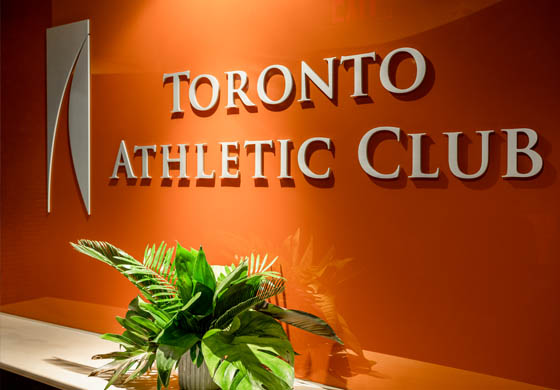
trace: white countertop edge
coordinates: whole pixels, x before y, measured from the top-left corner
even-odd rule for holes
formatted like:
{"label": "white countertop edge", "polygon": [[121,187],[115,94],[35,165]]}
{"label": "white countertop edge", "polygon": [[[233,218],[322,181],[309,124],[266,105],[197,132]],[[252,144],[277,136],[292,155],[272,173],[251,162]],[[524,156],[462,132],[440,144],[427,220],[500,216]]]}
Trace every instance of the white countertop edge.
{"label": "white countertop edge", "polygon": [[71,331],[85,334],[89,335],[100,336],[101,333],[94,332],[62,325],[57,324],[26,317],[12,314],[3,312],[0,311],[0,316],[12,317],[12,318],[24,320],[35,323],[39,325],[46,325],[62,329],[71,330]]}
{"label": "white countertop edge", "polygon": [[[23,377],[63,390],[79,390],[82,388],[55,379],[44,375],[34,373],[29,370],[23,369],[5,362],[2,358],[0,361],[0,369],[4,370]],[[0,318],[12,318],[16,320],[22,320],[38,326],[46,326],[75,333],[79,333],[89,336],[100,337],[100,333],[93,332],[65,326],[38,320],[16,315],[0,312]],[[343,390],[338,388],[295,378],[294,385],[304,386],[307,390]]]}

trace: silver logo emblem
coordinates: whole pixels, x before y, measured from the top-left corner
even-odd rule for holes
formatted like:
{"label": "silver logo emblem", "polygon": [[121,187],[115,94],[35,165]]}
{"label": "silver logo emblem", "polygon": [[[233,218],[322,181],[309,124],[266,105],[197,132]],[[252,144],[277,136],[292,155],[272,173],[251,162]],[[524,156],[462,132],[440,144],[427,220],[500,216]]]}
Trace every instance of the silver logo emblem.
{"label": "silver logo emblem", "polygon": [[47,212],[51,212],[51,179],[54,145],[57,127],[63,99],[67,90],[69,81],[72,78],[69,94],[68,113],[68,125],[70,148],[74,170],[84,205],[89,216],[91,212],[90,203],[90,56],[89,19],[78,22],[50,28],[46,31],[47,57],[47,192]]}

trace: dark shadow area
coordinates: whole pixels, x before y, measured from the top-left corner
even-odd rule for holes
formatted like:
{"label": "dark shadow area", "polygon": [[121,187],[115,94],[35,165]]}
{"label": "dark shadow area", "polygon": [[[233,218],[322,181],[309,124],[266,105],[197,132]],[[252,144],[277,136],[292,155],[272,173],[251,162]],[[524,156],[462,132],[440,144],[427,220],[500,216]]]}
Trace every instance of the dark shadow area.
{"label": "dark shadow area", "polygon": [[371,104],[374,102],[372,98],[369,96],[356,96],[358,97],[353,97],[354,101],[359,105],[366,104]]}
{"label": "dark shadow area", "polygon": [[[337,58],[333,62],[333,98],[331,99],[327,96],[317,87],[314,88],[321,92],[333,105],[338,106],[338,93],[339,89],[338,87],[339,75],[338,73],[340,62]],[[300,102],[302,109],[307,109],[316,107],[312,100],[308,101],[304,101]],[[311,90],[310,86],[311,84],[309,79],[305,77],[305,85],[307,89],[310,100],[311,98]],[[328,79],[328,72],[327,77]]]}
{"label": "dark shadow area", "polygon": [[268,187],[269,185],[269,183],[268,178],[254,178],[254,183],[255,187]]}
{"label": "dark shadow area", "polygon": [[173,182],[173,180],[169,178],[162,178],[161,181],[160,186],[165,187],[171,187]]}
{"label": "dark shadow area", "polygon": [[[265,108],[271,111],[276,111],[274,112],[282,111],[288,108],[294,102],[297,87],[294,81],[294,87],[291,92],[287,99],[283,103],[275,104],[270,104],[262,102]],[[278,69],[273,69],[267,73],[265,80],[265,93],[267,93],[267,88],[269,80],[275,75],[283,75]],[[293,76],[289,76],[293,78]]]}
{"label": "dark shadow area", "polygon": [[[363,60],[359,60],[363,63],[361,65],[362,67],[361,72],[363,92],[369,96],[359,96],[353,97],[354,101],[359,105],[364,104],[370,104],[375,101],[369,95],[369,69],[371,65],[377,62],[377,54],[376,56],[376,61],[370,58],[364,58]],[[355,61],[348,61],[343,64],[346,71],[355,68]],[[353,76],[354,70],[351,75]]]}
{"label": "dark shadow area", "polygon": [[[226,114],[229,115],[235,115],[239,114],[239,108],[237,107],[231,107],[226,109]],[[257,113],[258,111],[258,107],[256,106],[247,106],[242,103],[245,108],[247,112],[252,113]]]}
{"label": "dark shadow area", "polygon": [[[368,146],[368,160],[370,164],[375,169],[373,162],[373,158],[374,152],[378,145],[385,141],[391,142],[391,141],[400,143],[405,151],[408,149],[408,138],[405,134],[401,133],[400,139],[398,142],[394,134],[387,132],[383,132],[374,135],[370,140]],[[385,179],[375,178],[364,172],[364,173],[372,182],[381,187],[389,189],[401,189],[406,187],[407,179],[407,174],[403,168],[402,165],[397,162],[391,172],[379,172],[385,174],[390,174],[400,166],[399,174],[397,178],[393,179]]]}
{"label": "dark shadow area", "polygon": [[[427,95],[434,85],[436,77],[435,69],[430,59],[423,55],[426,63],[426,72],[422,83],[414,90],[408,93],[401,94],[393,93],[391,94],[396,98],[403,101],[410,101],[419,99]],[[398,86],[396,83],[396,76],[399,65],[406,60],[414,62],[413,58],[409,54],[400,52],[396,54],[392,57],[389,69],[389,77],[392,84],[398,88],[408,88],[414,81],[416,77],[416,73],[410,85],[405,86]],[[379,56],[380,61],[383,59]]]}
{"label": "dark shadow area", "polygon": [[178,186],[181,187],[186,187],[190,186],[190,179],[188,178],[180,178],[178,181]]}
{"label": "dark shadow area", "polygon": [[439,177],[434,179],[432,178],[421,178],[411,179],[412,183],[418,188],[425,189],[444,189],[448,188],[449,181],[446,175],[440,167],[439,173]]}
{"label": "dark shadow area", "polygon": [[[305,161],[307,166],[309,167],[310,160],[313,153],[319,150],[326,150],[330,151],[334,159],[336,155],[336,150],[334,142],[331,139],[330,148],[331,149],[327,149],[327,145],[322,142],[314,142],[309,145],[306,151]],[[329,177],[325,179],[317,179],[308,177],[304,175],[305,180],[310,184],[318,188],[330,188],[334,187],[335,183],[335,176],[332,168],[331,168]],[[324,172],[319,172],[319,174],[325,173],[328,166],[322,171]]]}
{"label": "dark shadow area", "polygon": [[85,375],[89,375],[95,368],[95,367],[74,362],[70,361],[61,358],[55,357],[51,357],[53,358],[44,359],[44,361],[52,365],[66,369],[66,370]]}
{"label": "dark shadow area", "polygon": [[[308,101],[304,101],[300,102],[301,107],[302,109],[306,109],[315,108],[315,105],[312,100]],[[306,80],[306,84],[308,84],[308,90],[309,88],[309,80]]]}
{"label": "dark shadow area", "polygon": [[140,181],[140,186],[147,186],[151,185],[152,179],[153,178],[142,178]]}
{"label": "dark shadow area", "polygon": [[175,112],[171,114],[171,119],[179,119],[184,118],[184,111],[180,111],[182,112]]}
{"label": "dark shadow area", "polygon": [[347,378],[363,375],[369,376],[378,379],[390,379],[390,377],[372,369],[376,362],[368,359],[363,355],[362,351],[353,351],[337,343],[333,343],[329,357],[328,365],[329,383],[331,383],[338,387],[347,388]]}
{"label": "dark shadow area", "polygon": [[295,182],[293,178],[281,178],[280,181],[280,186],[283,187],[294,188],[295,186]]}
{"label": "dark shadow area", "polygon": [[304,175],[304,177],[307,182],[315,187],[320,188],[333,188],[335,184],[335,180],[334,173],[331,169],[331,173],[330,176],[326,179],[318,179],[310,178]]}
{"label": "dark shadow area", "polygon": [[13,373],[5,370],[0,370],[0,389],[5,390],[19,390],[17,389],[26,390],[56,390],[56,388]]}
{"label": "dark shadow area", "polygon": [[205,178],[197,178],[196,181],[196,187],[214,187],[215,185],[215,180],[216,182],[215,175],[214,177],[209,179]]}
{"label": "dark shadow area", "polygon": [[383,179],[375,178],[365,173],[372,182],[381,187],[389,189],[402,189],[406,187],[408,174],[401,166],[400,168],[398,177],[393,179]]}
{"label": "dark shadow area", "polygon": [[220,180],[222,188],[223,187],[240,187],[241,180],[241,176],[240,175],[236,178],[221,178]]}

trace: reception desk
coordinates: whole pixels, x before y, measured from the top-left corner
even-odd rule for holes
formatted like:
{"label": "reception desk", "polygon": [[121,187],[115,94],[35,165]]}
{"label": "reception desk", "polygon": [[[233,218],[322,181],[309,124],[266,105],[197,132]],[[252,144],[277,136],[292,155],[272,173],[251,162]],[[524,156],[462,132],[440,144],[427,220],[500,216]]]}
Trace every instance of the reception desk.
{"label": "reception desk", "polygon": [[[69,318],[68,310],[88,312],[89,316],[82,316],[82,322],[90,322],[90,326],[95,327],[95,321],[104,315],[119,315],[123,309],[111,308],[105,306],[64,300],[55,298],[43,298],[2,306],[0,316],[0,369],[14,373],[59,389],[72,390],[103,390],[109,377],[87,377],[94,368],[103,365],[105,361],[91,360],[92,355],[115,351],[116,344],[100,339],[97,333],[22,317],[17,314],[46,319],[53,322],[61,318]],[[377,362],[373,367],[375,376],[357,376],[350,379],[346,388],[356,390],[419,390],[423,389],[436,390],[546,390],[547,388],[463,370],[375,352],[364,351],[367,358]],[[156,374],[155,370],[149,375],[145,375],[123,386],[115,385],[111,389],[123,389],[146,390],[155,388]],[[316,390],[337,388],[299,380],[296,380],[295,390]],[[178,389],[177,377],[173,376],[170,389]]]}

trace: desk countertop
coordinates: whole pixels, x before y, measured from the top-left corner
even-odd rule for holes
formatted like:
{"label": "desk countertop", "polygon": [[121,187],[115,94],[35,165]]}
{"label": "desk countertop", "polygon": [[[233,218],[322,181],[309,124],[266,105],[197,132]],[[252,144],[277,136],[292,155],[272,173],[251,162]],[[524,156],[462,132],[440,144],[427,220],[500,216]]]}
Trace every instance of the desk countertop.
{"label": "desk countertop", "polygon": [[[88,377],[89,372],[108,361],[91,361],[93,354],[107,353],[115,350],[115,343],[100,339],[96,333],[76,329],[8,314],[0,313],[0,368],[64,390],[103,390],[107,381],[101,378]],[[369,351],[364,351],[366,358],[375,362],[373,375],[358,375],[348,379],[346,387],[353,390],[534,390],[548,390],[543,387],[478,373],[385,354]],[[2,311],[55,321],[61,317],[75,317],[80,304],[70,301],[47,298],[40,300],[2,307]],[[140,377],[123,387],[114,386],[110,389],[151,390],[155,388],[155,374]],[[115,308],[109,313],[99,305],[88,304],[88,311],[91,315],[84,319],[84,323],[88,323],[103,315],[113,318],[123,310]],[[297,381],[295,390],[317,390],[327,388],[309,382]],[[171,389],[178,389],[177,379],[173,376]],[[68,310],[76,310],[73,314]]]}
{"label": "desk countertop", "polygon": [[[89,372],[108,361],[91,361],[91,355],[103,353],[108,353],[115,350],[115,343],[100,339],[98,334],[7,314],[0,313],[0,368],[64,390],[103,390],[106,384],[106,380],[95,377],[88,377]],[[109,389],[118,389],[151,390],[155,388],[156,376],[154,372],[150,375],[145,375],[130,382],[125,387],[113,386]],[[324,389],[317,385],[297,380],[295,390],[317,390]],[[172,377],[171,389],[178,389],[177,377]]]}

